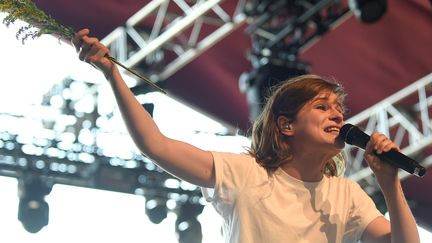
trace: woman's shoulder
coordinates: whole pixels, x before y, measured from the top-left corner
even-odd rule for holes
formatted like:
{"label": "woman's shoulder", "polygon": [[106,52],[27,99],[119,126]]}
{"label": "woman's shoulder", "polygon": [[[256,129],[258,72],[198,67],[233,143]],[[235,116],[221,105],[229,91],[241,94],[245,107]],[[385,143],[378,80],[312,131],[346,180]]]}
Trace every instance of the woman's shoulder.
{"label": "woman's shoulder", "polygon": [[254,186],[258,183],[259,184],[263,181],[268,180],[268,175],[265,169],[259,165],[256,161],[254,157],[246,153],[218,152],[212,152],[214,159],[216,178],[217,184],[220,183],[230,188],[235,188],[235,190],[242,190],[246,187]]}
{"label": "woman's shoulder", "polygon": [[222,166],[229,170],[238,171],[242,173],[258,173],[267,174],[266,170],[261,166],[257,162],[255,158],[251,155],[245,152],[244,153],[222,152],[214,152],[213,150],[212,154],[217,168]]}

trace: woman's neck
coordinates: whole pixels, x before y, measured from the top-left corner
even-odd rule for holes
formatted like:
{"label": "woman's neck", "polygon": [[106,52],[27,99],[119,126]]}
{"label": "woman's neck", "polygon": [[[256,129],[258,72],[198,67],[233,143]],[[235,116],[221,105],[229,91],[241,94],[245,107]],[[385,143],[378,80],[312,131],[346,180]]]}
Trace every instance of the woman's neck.
{"label": "woman's neck", "polygon": [[312,152],[314,153],[308,152],[310,153],[298,153],[294,154],[291,161],[282,165],[281,168],[283,170],[291,176],[297,179],[307,182],[316,182],[321,180],[324,174],[324,168],[328,160],[332,158],[333,156],[318,153]]}

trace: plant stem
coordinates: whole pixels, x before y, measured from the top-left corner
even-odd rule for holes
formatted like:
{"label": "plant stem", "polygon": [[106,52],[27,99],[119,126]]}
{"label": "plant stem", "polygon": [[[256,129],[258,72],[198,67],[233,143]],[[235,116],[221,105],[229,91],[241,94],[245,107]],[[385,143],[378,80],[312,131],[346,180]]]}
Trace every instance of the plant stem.
{"label": "plant stem", "polygon": [[163,94],[167,94],[167,92],[163,89],[161,88],[153,82],[147,78],[141,75],[129,68],[125,66],[118,61],[113,57],[109,55],[106,57],[115,63],[128,71],[136,76],[140,78],[150,85],[157,89],[159,91],[163,93]]}

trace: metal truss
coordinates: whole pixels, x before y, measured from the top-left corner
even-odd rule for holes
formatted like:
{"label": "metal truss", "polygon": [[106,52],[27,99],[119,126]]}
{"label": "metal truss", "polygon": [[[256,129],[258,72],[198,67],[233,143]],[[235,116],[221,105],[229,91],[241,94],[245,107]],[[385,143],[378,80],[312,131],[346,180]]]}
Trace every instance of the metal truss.
{"label": "metal truss", "polygon": [[124,25],[117,28],[101,41],[110,49],[111,55],[127,67],[135,69],[154,82],[164,81],[187,64],[246,22],[250,23],[245,33],[251,36],[255,48],[251,54],[257,56],[258,62],[262,61],[261,57],[265,57],[271,61],[289,63],[298,63],[296,56],[299,51],[307,46],[338,23],[349,11],[349,7],[336,0],[303,0],[299,1],[285,0],[274,1],[258,0],[244,0],[236,1],[236,6],[233,10],[233,2],[218,0],[172,0],[155,0],[150,2],[127,20]]}
{"label": "metal truss", "polygon": [[248,10],[254,18],[246,31],[252,38],[256,47],[262,56],[271,56],[275,52],[280,52],[285,55],[296,55],[319,37],[333,28],[344,19],[343,17],[347,15],[350,11],[349,7],[336,0],[310,0],[294,1],[280,0],[278,1],[254,1],[257,5],[254,9]]}
{"label": "metal truss", "polygon": [[[417,160],[425,167],[432,165],[432,154],[431,150],[432,146],[432,73],[367,109],[347,120],[346,122],[360,127],[366,132],[370,134],[374,131],[384,134],[393,140],[400,148],[402,153]],[[345,149],[347,160],[350,164],[347,167],[346,175],[353,180],[358,181],[366,191],[370,194],[378,191],[379,189],[372,172],[363,159],[364,151],[353,146],[347,145]],[[401,170],[400,175],[402,179],[411,175]]]}
{"label": "metal truss", "polygon": [[126,21],[125,25],[117,28],[101,41],[110,49],[111,55],[121,62],[128,68],[136,68],[147,73],[151,80],[156,82],[165,80],[188,63],[229,34],[244,23],[246,18],[242,11],[246,0],[239,0],[235,10],[226,9],[222,0],[199,0],[195,1],[175,0],[155,0],[150,2]]}
{"label": "metal truss", "polygon": [[[134,154],[132,158],[128,159],[116,157],[110,157],[100,154],[95,146],[83,146],[76,143],[72,150],[65,151],[54,147],[57,141],[53,140],[48,140],[43,142],[53,146],[49,148],[35,144],[31,145],[37,150],[44,151],[56,149],[61,156],[53,156],[45,153],[39,154],[29,154],[25,152],[27,144],[20,143],[15,135],[10,134],[6,132],[0,132],[0,143],[2,146],[0,149],[0,176],[5,176],[17,178],[21,178],[29,174],[40,178],[53,184],[62,184],[141,195],[155,197],[154,193],[157,191],[159,197],[171,198],[169,194],[175,194],[176,198],[181,195],[188,197],[201,197],[200,193],[193,186],[193,190],[186,190],[179,187],[170,187],[165,185],[165,181],[169,180],[171,184],[181,184],[179,180],[166,173],[157,167],[147,158],[139,154]],[[93,157],[95,161],[91,163],[79,160],[84,156]]]}
{"label": "metal truss", "polygon": [[249,72],[243,72],[239,79],[239,87],[241,92],[246,94],[247,101],[249,105],[249,119],[254,121],[262,109],[262,105],[270,87],[282,81],[292,77],[308,73],[310,65],[307,61],[300,60],[299,54],[314,42],[341,22],[350,10],[349,7],[336,0],[278,0],[274,1],[256,0],[250,0],[245,8],[245,13],[248,17],[249,26],[244,31],[250,36],[252,44],[251,48],[248,52],[248,58],[252,65],[252,70]]}

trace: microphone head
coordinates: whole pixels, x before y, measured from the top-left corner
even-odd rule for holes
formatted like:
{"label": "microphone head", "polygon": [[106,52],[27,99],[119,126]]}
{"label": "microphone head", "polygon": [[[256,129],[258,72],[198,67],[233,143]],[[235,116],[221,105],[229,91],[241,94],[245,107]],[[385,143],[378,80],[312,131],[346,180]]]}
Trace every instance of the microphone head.
{"label": "microphone head", "polygon": [[349,143],[347,140],[348,138],[348,134],[350,130],[355,126],[351,124],[346,123],[348,124],[343,125],[340,130],[339,135],[340,139],[341,139],[346,142]]}
{"label": "microphone head", "polygon": [[347,143],[351,145],[355,145],[356,146],[365,149],[366,145],[370,138],[370,136],[365,133],[357,127],[351,124],[345,124],[345,125],[341,127],[339,135],[340,139],[342,139]]}

